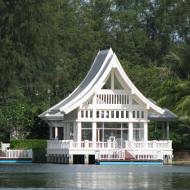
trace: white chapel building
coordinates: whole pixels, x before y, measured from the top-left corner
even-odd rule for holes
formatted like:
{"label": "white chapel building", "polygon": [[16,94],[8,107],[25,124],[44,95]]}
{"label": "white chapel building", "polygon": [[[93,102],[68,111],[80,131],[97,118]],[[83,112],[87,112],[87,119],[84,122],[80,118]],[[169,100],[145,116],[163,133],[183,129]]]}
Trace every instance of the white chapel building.
{"label": "white chapel building", "polygon": [[[152,101],[144,96],[135,86],[128,77],[121,65],[115,53],[111,49],[103,50],[98,52],[92,65],[88,73],[84,79],[74,91],[66,98],[47,110],[39,116],[49,124],[50,134],[47,147],[47,158],[48,162],[67,163],[92,163],[96,160],[103,161],[111,160],[124,161],[153,161],[158,160],[166,162],[171,162],[172,158],[172,141],[169,140],[169,121],[177,119],[176,115],[169,111],[158,106]],[[161,121],[165,122],[164,129],[166,140],[155,140],[149,141],[148,137],[149,121]]]}

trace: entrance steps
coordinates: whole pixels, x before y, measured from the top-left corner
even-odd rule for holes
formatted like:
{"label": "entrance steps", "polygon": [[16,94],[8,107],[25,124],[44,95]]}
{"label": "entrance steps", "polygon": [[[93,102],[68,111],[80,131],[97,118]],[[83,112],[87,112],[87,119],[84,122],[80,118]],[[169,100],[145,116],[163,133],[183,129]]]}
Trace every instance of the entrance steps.
{"label": "entrance steps", "polygon": [[135,160],[135,156],[132,155],[129,151],[125,150],[125,160]]}

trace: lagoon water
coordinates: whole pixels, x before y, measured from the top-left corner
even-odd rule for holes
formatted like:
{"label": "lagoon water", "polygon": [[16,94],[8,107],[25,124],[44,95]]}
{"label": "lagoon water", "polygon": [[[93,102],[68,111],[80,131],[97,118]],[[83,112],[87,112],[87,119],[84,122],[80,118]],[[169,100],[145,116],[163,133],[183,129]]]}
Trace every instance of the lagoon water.
{"label": "lagoon water", "polygon": [[104,165],[106,166],[98,165],[74,165],[52,164],[0,164],[0,189],[10,189],[14,188],[19,189],[48,189],[46,188],[53,189],[78,190],[78,189],[111,190],[139,190],[143,189],[152,190],[190,190],[190,166],[181,166],[159,165]]}

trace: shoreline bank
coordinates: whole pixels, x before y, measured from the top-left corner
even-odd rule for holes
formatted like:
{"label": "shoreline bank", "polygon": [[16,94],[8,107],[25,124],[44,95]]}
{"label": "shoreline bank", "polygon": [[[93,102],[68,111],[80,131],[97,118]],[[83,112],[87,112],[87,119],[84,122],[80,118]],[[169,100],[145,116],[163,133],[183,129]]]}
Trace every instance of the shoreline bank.
{"label": "shoreline bank", "polygon": [[190,160],[180,160],[176,161],[174,161],[173,160],[172,165],[190,165]]}

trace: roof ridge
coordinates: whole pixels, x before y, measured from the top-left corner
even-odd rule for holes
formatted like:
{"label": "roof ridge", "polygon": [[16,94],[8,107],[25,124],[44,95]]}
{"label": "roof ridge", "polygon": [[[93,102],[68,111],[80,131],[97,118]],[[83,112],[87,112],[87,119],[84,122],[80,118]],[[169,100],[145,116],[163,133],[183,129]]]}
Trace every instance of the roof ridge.
{"label": "roof ridge", "polygon": [[102,54],[107,53],[111,50],[112,54],[113,52],[112,48],[107,49],[99,50],[100,51],[98,52]]}

